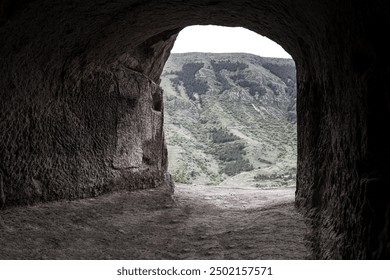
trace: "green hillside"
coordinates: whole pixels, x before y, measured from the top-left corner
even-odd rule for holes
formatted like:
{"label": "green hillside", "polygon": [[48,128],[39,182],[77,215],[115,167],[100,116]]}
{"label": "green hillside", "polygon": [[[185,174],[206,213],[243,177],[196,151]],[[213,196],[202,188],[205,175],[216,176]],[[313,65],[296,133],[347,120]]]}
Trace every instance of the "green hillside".
{"label": "green hillside", "polygon": [[278,187],[295,185],[296,161],[296,115],[295,111],[296,93],[296,78],[294,61],[290,59],[266,58],[248,54],[227,54],[187,53],[185,54],[172,54],[166,64],[161,79],[161,85],[164,90],[165,129],[169,155],[169,170],[177,182],[191,184],[254,185],[260,187]]}

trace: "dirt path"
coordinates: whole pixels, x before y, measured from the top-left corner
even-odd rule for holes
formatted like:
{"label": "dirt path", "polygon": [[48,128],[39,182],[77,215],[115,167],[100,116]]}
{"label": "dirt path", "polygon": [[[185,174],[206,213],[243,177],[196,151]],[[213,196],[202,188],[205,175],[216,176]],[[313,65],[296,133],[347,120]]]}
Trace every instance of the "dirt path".
{"label": "dirt path", "polygon": [[236,189],[225,187],[195,186],[177,186],[173,200],[168,196],[161,197],[158,190],[145,190],[133,192],[123,192],[106,195],[98,198],[67,202],[56,202],[30,207],[19,207],[0,211],[0,259],[303,259],[308,255],[304,243],[304,237],[306,230],[303,220],[293,207],[294,189],[261,190],[250,188],[242,188]]}

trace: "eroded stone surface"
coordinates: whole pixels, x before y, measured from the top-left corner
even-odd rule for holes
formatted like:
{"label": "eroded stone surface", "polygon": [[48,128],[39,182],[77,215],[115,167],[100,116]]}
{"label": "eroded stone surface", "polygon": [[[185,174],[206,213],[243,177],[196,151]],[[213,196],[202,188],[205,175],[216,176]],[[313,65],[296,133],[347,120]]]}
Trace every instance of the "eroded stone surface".
{"label": "eroded stone surface", "polygon": [[[316,258],[390,258],[390,175],[389,125],[390,114],[388,76],[390,72],[388,50],[390,46],[385,37],[389,30],[390,7],[386,1],[286,0],[211,1],[207,0],[178,1],[172,0],[153,0],[147,1],[121,0],[51,1],[47,0],[17,1],[1,1],[0,36],[2,42],[0,52],[0,187],[0,205],[24,204],[38,201],[89,196],[120,188],[155,187],[166,180],[166,153],[161,126],[162,116],[157,109],[163,106],[158,103],[159,89],[150,81],[157,82],[176,35],[181,28],[194,24],[214,24],[245,27],[269,37],[283,46],[293,57],[297,66],[298,98],[297,110],[298,126],[298,149],[297,204],[301,210],[313,219],[313,253]],[[127,128],[134,129],[134,136]]]}
{"label": "eroded stone surface", "polygon": [[248,187],[244,188],[235,188],[211,186],[180,186],[176,187],[174,197],[157,189],[151,189],[134,192],[120,191],[94,198],[68,202],[56,202],[43,204],[32,207],[17,207],[3,210],[0,217],[0,238],[2,245],[0,252],[0,259],[126,259],[172,259],[176,260],[213,259],[250,259],[254,260],[265,259],[307,259],[309,253],[304,239],[307,228],[302,217],[294,208],[294,189],[290,188],[263,190]]}

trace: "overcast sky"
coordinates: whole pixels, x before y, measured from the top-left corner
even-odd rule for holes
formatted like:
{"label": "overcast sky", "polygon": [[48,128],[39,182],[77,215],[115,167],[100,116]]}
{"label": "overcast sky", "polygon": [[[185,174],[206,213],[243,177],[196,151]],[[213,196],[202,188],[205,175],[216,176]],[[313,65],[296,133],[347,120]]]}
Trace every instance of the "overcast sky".
{"label": "overcast sky", "polygon": [[238,27],[233,28],[229,27],[214,26],[210,25],[206,26],[201,26],[191,26],[187,27],[180,32],[178,37],[172,50],[172,53],[195,52],[207,52],[222,53],[241,52],[254,54],[266,57],[274,57],[291,58],[291,56],[279,45],[267,38],[244,28]]}

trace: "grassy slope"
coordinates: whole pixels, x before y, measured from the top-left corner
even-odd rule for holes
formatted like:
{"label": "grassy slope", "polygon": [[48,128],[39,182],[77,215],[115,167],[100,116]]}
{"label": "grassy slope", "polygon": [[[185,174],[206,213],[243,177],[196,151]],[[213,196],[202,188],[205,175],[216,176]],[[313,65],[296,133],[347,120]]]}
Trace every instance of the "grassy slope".
{"label": "grassy slope", "polygon": [[[169,154],[169,170],[181,183],[213,184],[256,185],[262,187],[273,187],[295,185],[294,181],[296,165],[296,123],[289,121],[289,109],[294,101],[295,95],[291,96],[286,93],[286,79],[273,73],[263,65],[270,62],[273,66],[293,65],[293,61],[285,59],[262,58],[257,56],[245,54],[214,54],[190,53],[172,55],[166,64],[162,77],[161,85],[164,89],[165,115],[165,128]],[[229,146],[224,150],[221,146],[233,143],[221,144],[213,143],[211,136],[213,129],[225,128],[240,139],[233,141],[245,145],[243,159],[248,160],[254,169],[231,176],[223,172],[227,165],[236,163],[220,160],[220,152],[229,150]],[[200,95],[195,92],[191,100],[182,79],[175,85],[174,80],[180,78],[178,74],[187,63],[200,63],[204,64],[196,74],[196,79],[207,82],[208,89],[206,93]],[[227,80],[229,89],[224,89],[217,77],[217,72],[211,63],[211,59],[217,62],[226,61],[244,63],[248,67],[234,71],[223,69],[218,73]],[[251,94],[249,88],[240,86],[239,80],[233,78],[238,75],[243,80],[258,84],[266,89],[264,94]]]}

